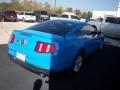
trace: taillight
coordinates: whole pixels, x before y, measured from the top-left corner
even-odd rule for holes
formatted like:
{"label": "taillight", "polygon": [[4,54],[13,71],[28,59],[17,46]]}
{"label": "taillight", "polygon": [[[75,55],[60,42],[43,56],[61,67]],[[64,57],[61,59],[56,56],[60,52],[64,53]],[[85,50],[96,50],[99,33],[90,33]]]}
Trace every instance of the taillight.
{"label": "taillight", "polygon": [[15,36],[13,33],[10,37],[10,40],[9,40],[12,44],[14,42]]}
{"label": "taillight", "polygon": [[42,53],[54,53],[55,51],[55,46],[56,45],[52,44],[41,42],[38,41],[35,48],[35,51]]}

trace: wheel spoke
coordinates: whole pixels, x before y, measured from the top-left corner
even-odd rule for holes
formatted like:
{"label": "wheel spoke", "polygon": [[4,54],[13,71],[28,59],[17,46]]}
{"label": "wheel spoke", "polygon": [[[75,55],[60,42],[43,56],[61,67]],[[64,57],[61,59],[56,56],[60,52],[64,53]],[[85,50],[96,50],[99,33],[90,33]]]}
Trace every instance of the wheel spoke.
{"label": "wheel spoke", "polygon": [[74,72],[78,72],[80,70],[82,63],[82,57],[80,56],[78,56],[75,62],[74,68]]}

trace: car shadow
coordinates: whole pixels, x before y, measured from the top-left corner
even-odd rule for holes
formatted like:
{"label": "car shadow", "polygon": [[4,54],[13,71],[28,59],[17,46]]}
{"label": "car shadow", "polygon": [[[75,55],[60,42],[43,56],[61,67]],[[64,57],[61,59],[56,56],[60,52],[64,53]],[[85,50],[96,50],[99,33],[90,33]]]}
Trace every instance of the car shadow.
{"label": "car shadow", "polygon": [[[60,75],[61,76],[50,75],[49,79],[50,80],[46,83],[49,84],[49,90],[113,90],[117,89],[118,90],[120,89],[119,85],[120,77],[120,47],[116,47],[108,44],[105,44],[103,50],[100,52],[98,52],[93,55],[89,57],[88,58],[86,63],[79,73],[75,76],[68,76],[63,74],[62,76]],[[34,86],[33,90],[40,90],[42,84],[40,79],[37,79],[34,84]]]}
{"label": "car shadow", "polygon": [[42,84],[42,80],[41,79],[37,79],[34,83],[33,87],[34,85],[33,90],[40,90]]}

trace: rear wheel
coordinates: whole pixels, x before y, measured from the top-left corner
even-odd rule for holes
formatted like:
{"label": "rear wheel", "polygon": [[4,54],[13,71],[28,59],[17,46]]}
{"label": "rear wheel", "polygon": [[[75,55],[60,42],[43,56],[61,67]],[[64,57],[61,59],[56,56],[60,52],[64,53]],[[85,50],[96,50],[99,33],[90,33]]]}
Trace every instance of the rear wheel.
{"label": "rear wheel", "polygon": [[82,66],[83,62],[83,58],[81,54],[77,55],[77,56],[74,61],[72,67],[72,73],[75,74],[79,72]]}
{"label": "rear wheel", "polygon": [[96,30],[97,32],[97,27],[95,26],[93,26],[95,32]]}

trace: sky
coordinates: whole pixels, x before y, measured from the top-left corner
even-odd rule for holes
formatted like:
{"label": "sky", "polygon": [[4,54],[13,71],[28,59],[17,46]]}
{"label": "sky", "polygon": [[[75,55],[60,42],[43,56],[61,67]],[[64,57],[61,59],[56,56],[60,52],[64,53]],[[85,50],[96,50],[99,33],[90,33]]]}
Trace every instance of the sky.
{"label": "sky", "polygon": [[[81,10],[82,11],[87,11],[100,10],[104,11],[105,10],[116,11],[118,7],[118,4],[120,0],[56,0],[56,6],[61,6],[65,8],[67,7],[71,7],[75,9],[76,8]],[[47,1],[50,5],[54,6],[54,4],[55,0],[34,0],[32,1],[45,2]],[[1,1],[9,2],[11,0],[0,0]]]}

